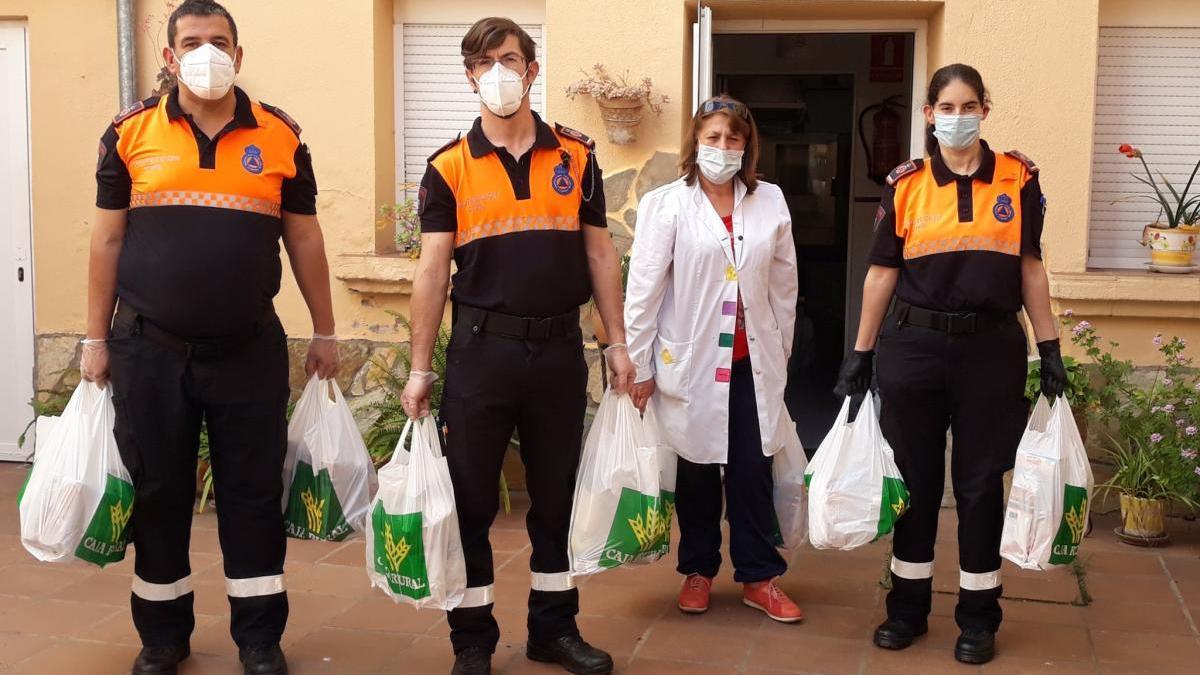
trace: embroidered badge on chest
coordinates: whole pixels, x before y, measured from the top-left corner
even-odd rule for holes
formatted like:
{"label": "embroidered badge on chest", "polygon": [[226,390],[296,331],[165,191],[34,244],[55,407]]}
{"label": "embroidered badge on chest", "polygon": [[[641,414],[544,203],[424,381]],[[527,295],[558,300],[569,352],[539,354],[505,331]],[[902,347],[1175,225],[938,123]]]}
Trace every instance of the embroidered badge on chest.
{"label": "embroidered badge on chest", "polygon": [[1000,222],[1005,223],[1009,222],[1015,217],[1015,211],[1012,204],[1012,198],[1006,194],[1002,194],[997,197],[997,201],[993,208],[994,217]]}
{"label": "embroidered badge on chest", "polygon": [[261,174],[264,168],[264,166],[261,149],[254,145],[247,145],[242,158],[242,164],[245,170],[253,174]]}
{"label": "embroidered badge on chest", "polygon": [[561,164],[555,167],[554,174],[552,181],[552,187],[559,195],[567,195],[571,193],[575,186],[574,178],[570,175],[568,166]]}

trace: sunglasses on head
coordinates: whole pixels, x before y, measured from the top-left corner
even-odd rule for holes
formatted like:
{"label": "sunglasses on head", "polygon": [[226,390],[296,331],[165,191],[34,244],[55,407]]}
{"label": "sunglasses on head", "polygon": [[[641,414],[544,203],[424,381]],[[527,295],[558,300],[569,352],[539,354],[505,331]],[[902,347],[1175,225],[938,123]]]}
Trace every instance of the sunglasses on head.
{"label": "sunglasses on head", "polygon": [[738,116],[745,120],[749,119],[749,112],[745,105],[739,102],[716,99],[710,99],[702,104],[700,113],[703,117],[723,109],[728,109]]}

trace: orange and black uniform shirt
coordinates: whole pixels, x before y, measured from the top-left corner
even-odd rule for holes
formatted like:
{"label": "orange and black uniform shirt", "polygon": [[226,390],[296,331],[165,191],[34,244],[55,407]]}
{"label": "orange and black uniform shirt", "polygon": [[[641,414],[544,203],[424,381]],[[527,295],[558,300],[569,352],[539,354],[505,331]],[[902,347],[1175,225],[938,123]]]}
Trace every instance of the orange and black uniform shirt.
{"label": "orange and black uniform shirt", "polygon": [[494,146],[483,133],[480,118],[464,138],[453,141],[431,156],[421,184],[419,210],[422,233],[455,233],[455,272],[451,297],[455,303],[522,317],[553,317],[576,309],[591,298],[591,285],[582,227],[607,227],[603,178],[592,152],[594,144],[586,136],[562,126],[550,127],[535,114],[536,136],[532,149],[517,160],[504,148]]}
{"label": "orange and black uniform shirt", "polygon": [[158,326],[181,337],[202,338],[223,337],[244,333],[272,309],[272,302],[280,287],[281,267],[279,252],[283,212],[315,215],[317,190],[308,148],[299,140],[300,128],[287,114],[269,105],[252,102],[241,89],[235,89],[236,105],[233,120],[210,140],[180,107],[178,90],[140,102],[118,115],[101,138],[97,174],[97,206],[106,209],[129,209],[124,240],[118,264],[117,297]]}
{"label": "orange and black uniform shirt", "polygon": [[943,312],[986,311],[1020,311],[1022,304],[1021,256],[1042,257],[1040,244],[1045,205],[1034,163],[1019,153],[996,154],[983,142],[983,158],[978,169],[969,177],[951,173],[938,153],[928,160],[909,160],[890,174],[875,221],[876,237],[868,259],[871,264],[901,269],[895,297],[915,306]]}

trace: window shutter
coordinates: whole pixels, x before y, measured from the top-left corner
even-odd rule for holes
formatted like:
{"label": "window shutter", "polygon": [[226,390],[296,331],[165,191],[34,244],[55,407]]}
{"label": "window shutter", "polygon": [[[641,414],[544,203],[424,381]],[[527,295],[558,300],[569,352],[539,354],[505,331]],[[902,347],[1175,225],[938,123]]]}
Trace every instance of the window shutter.
{"label": "window shutter", "polygon": [[[1133,194],[1153,194],[1130,174],[1144,175],[1142,164],[1119,153],[1118,146],[1127,143],[1142,150],[1153,173],[1162,172],[1180,192],[1200,156],[1200,28],[1100,27],[1090,220],[1089,267],[1145,269],[1150,255],[1138,242],[1144,226],[1157,220],[1159,209],[1151,202],[1139,200],[1111,203]],[[1200,194],[1200,175],[1192,187],[1192,194]]]}
{"label": "window shutter", "polygon": [[[470,28],[470,24],[403,24],[402,52],[403,168],[401,179],[406,183],[419,184],[430,155],[461,132],[465,135],[479,114],[479,98],[472,91],[464,75],[461,53],[461,39]],[[540,113],[544,112],[543,82],[545,70],[541,44],[542,29],[541,25],[522,25],[538,45],[537,57],[542,64],[542,73],[535,81],[530,92],[532,108]]]}

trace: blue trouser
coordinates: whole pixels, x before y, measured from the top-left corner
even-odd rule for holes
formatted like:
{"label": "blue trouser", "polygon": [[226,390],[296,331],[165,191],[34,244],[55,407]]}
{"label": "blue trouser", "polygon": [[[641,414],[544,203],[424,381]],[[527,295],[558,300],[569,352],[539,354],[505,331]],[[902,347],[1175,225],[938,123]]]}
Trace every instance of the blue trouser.
{"label": "blue trouser", "polygon": [[[775,547],[775,518],[773,497],[772,458],[763,456],[750,358],[733,363],[730,386],[728,463],[724,465],[724,494],[730,530],[730,556],[735,569],[734,580],[741,583],[765,581],[782,575],[788,566]],[[722,464],[696,464],[680,457],[678,464],[676,492],[676,509],[681,535],[678,551],[678,571],[682,574],[698,574],[708,577],[716,576],[721,564]]]}

